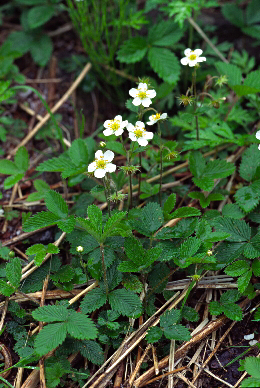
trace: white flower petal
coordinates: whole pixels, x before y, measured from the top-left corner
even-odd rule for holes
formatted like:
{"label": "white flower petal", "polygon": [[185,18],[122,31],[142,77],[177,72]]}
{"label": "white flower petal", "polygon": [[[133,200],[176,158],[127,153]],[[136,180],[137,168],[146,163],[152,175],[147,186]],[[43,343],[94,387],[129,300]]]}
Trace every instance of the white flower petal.
{"label": "white flower petal", "polygon": [[148,125],[153,125],[157,122],[155,121],[151,121],[146,123]]}
{"label": "white flower petal", "polygon": [[195,55],[200,56],[203,52],[203,50],[199,49],[195,49],[194,52]]}
{"label": "white flower petal", "polygon": [[122,121],[121,126],[121,128],[123,128],[127,126],[128,122],[128,120],[124,120],[126,121]]}
{"label": "white flower petal", "polygon": [[96,162],[92,162],[88,167],[88,172],[92,172],[96,170]]}
{"label": "white flower petal", "polygon": [[140,91],[147,91],[148,87],[146,83],[139,83],[138,88]]}
{"label": "white flower petal", "polygon": [[150,98],[146,98],[141,101],[141,102],[144,107],[149,107],[152,103],[151,99]]}
{"label": "white flower petal", "polygon": [[188,61],[190,67],[194,67],[197,63],[197,60],[191,61],[190,59],[189,62]]}
{"label": "white flower petal", "polygon": [[104,177],[106,173],[105,169],[97,169],[96,171],[95,169],[94,176],[97,178],[102,178]]}
{"label": "white flower petal", "polygon": [[147,97],[152,98],[154,98],[156,95],[156,91],[154,90],[148,90],[146,93]]}
{"label": "white flower petal", "polygon": [[124,131],[124,129],[122,128],[120,128],[113,133],[117,136],[121,136]]}
{"label": "white flower petal", "polygon": [[111,120],[106,120],[103,125],[105,128],[109,128],[109,126],[111,122]]}
{"label": "white flower petal", "polygon": [[254,337],[254,333],[248,335],[244,335],[244,339],[247,340],[252,340]]}
{"label": "white flower petal", "polygon": [[105,168],[106,172],[112,173],[113,172],[116,170],[116,165],[111,163],[108,163]]}
{"label": "white flower petal", "polygon": [[258,131],[257,131],[255,135],[258,140],[260,140],[260,130]]}
{"label": "white flower petal", "polygon": [[104,160],[109,161],[107,162],[111,162],[113,159],[114,158],[114,154],[111,150],[107,150],[104,154]]}
{"label": "white flower petal", "polygon": [[163,115],[162,113],[160,118],[162,119],[166,119],[167,117],[167,113],[163,113]]}
{"label": "white flower petal", "polygon": [[206,57],[199,57],[195,60],[197,60],[197,62],[202,62],[206,61]]}
{"label": "white flower petal", "polygon": [[185,57],[180,60],[180,61],[182,65],[187,65],[189,62],[189,58],[187,57]]}
{"label": "white flower petal", "polygon": [[138,90],[134,88],[133,88],[129,90],[129,95],[132,97],[136,97],[138,94]]}
{"label": "white flower petal", "polygon": [[133,132],[129,132],[129,137],[132,141],[136,141],[137,140],[136,136]]}
{"label": "white flower petal", "polygon": [[132,100],[133,105],[138,106],[142,103],[142,101],[139,97],[135,97],[133,101]]}
{"label": "white flower petal", "polygon": [[149,143],[148,142],[146,139],[142,138],[138,138],[137,141],[140,146],[145,146]]}
{"label": "white flower petal", "polygon": [[113,130],[108,128],[104,130],[103,133],[105,136],[109,136],[113,134]]}
{"label": "white flower petal", "polygon": [[149,140],[153,138],[154,134],[151,132],[145,132],[143,136],[144,139]]}
{"label": "white flower petal", "polygon": [[139,121],[137,121],[135,125],[138,129],[142,129],[146,126],[145,125],[143,122]]}
{"label": "white flower petal", "polygon": [[120,115],[116,115],[118,116],[115,116],[114,120],[119,121],[121,124],[122,120],[122,116]]}
{"label": "white flower petal", "polygon": [[185,56],[189,56],[192,50],[189,48],[188,48],[184,50],[184,54]]}
{"label": "white flower petal", "polygon": [[249,340],[249,345],[252,346],[256,345],[258,342],[257,340],[251,340],[250,342]]}
{"label": "white flower petal", "polygon": [[98,159],[102,158],[103,157],[103,153],[102,150],[98,150],[95,154],[95,158]]}
{"label": "white flower petal", "polygon": [[259,143],[258,149],[260,150],[260,145]]}
{"label": "white flower petal", "polygon": [[128,123],[126,128],[127,128],[128,131],[133,132],[135,129],[134,125],[130,123]]}

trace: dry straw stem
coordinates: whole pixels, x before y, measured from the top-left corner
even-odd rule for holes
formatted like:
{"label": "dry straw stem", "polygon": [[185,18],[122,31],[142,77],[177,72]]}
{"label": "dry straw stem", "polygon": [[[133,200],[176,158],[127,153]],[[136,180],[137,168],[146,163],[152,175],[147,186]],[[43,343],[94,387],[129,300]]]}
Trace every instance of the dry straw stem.
{"label": "dry straw stem", "polygon": [[[73,92],[77,87],[91,68],[91,64],[87,62],[87,64],[77,78],[70,87],[67,91],[62,97],[54,106],[51,110],[52,113],[55,113],[63,104]],[[38,131],[49,119],[51,117],[50,113],[47,113],[43,118],[28,134],[20,143],[16,148],[11,151],[8,157],[8,159],[17,152],[18,149],[28,143],[28,142]]]}
{"label": "dry straw stem", "polygon": [[155,381],[161,380],[162,379],[166,377],[177,373],[188,369],[187,368],[185,365],[185,367],[181,367],[170,372],[165,373],[162,375],[156,377],[146,382],[144,385],[140,385],[139,388],[141,388]]}
{"label": "dry straw stem", "polygon": [[[226,316],[221,316],[216,320],[212,321],[203,329],[194,335],[192,337],[190,341],[186,342],[177,349],[175,353],[175,362],[184,356],[190,348],[196,344],[216,330],[223,326],[223,325],[230,320]],[[152,378],[155,373],[154,367],[152,367],[141,376],[135,381],[135,387],[139,387],[143,385]],[[159,369],[162,369],[168,366],[169,356],[164,357],[159,363]],[[239,305],[243,310],[250,301],[246,297],[246,299],[242,301]],[[255,297],[259,295],[260,291],[257,291]]]}
{"label": "dry straw stem", "polygon": [[[12,365],[12,357],[10,352],[7,346],[2,343],[0,343],[0,352],[4,358],[4,368],[5,370],[11,367]],[[9,370],[4,372],[0,374],[0,376],[6,379],[9,375],[11,373],[11,369]]]}
{"label": "dry straw stem", "polygon": [[129,380],[128,387],[131,388],[134,382],[136,376],[140,369],[141,365],[143,362],[145,358],[152,346],[150,343],[146,348],[136,366]]}

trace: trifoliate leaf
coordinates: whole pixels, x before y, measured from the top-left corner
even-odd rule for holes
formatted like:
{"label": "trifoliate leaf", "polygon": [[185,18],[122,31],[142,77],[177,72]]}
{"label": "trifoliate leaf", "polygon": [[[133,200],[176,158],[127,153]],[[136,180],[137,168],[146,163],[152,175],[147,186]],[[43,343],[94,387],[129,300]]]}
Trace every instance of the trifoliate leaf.
{"label": "trifoliate leaf", "polygon": [[49,323],[52,322],[62,322],[68,319],[69,311],[65,306],[59,305],[45,305],[47,306],[40,307],[33,311],[32,314],[33,318],[38,321],[41,321]]}
{"label": "trifoliate leaf", "polygon": [[125,316],[129,317],[136,318],[140,316],[142,312],[142,305],[138,296],[133,292],[129,290],[123,289],[119,289],[112,291],[109,295],[109,302],[110,304],[112,309]]}
{"label": "trifoliate leaf", "polygon": [[101,288],[96,288],[87,293],[82,301],[80,306],[81,308],[82,313],[86,314],[91,312],[94,311],[102,306],[106,303],[106,294],[104,289],[100,287]]}

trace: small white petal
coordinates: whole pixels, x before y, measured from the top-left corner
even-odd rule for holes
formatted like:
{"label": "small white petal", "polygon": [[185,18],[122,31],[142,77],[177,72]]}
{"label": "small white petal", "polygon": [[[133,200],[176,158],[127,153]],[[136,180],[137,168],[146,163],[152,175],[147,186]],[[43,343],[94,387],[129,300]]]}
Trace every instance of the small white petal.
{"label": "small white petal", "polygon": [[145,132],[143,136],[143,138],[148,139],[149,140],[153,138],[154,134],[151,132]]}
{"label": "small white petal", "polygon": [[157,122],[155,121],[151,121],[146,123],[148,125],[153,125]]}
{"label": "small white petal", "polygon": [[148,90],[146,94],[149,98],[154,98],[156,95],[156,91],[154,90]]}
{"label": "small white petal", "polygon": [[206,61],[206,57],[199,57],[195,60],[197,60],[197,62],[202,62]]}
{"label": "small white petal", "polygon": [[114,153],[110,150],[107,150],[104,154],[104,159],[108,161],[109,162],[111,162],[112,161],[114,157]]}
{"label": "small white petal", "polygon": [[151,99],[150,98],[146,98],[141,101],[143,106],[145,107],[149,107],[152,103]]}
{"label": "small white petal", "polygon": [[138,129],[142,129],[146,126],[145,125],[143,122],[139,121],[137,121],[135,125]]}
{"label": "small white petal", "polygon": [[147,91],[148,88],[146,83],[139,83],[138,88],[140,91]]}
{"label": "small white petal", "polygon": [[189,58],[185,57],[180,60],[181,64],[186,66],[188,64],[189,60]]}
{"label": "small white petal", "polygon": [[148,142],[146,139],[142,138],[138,138],[137,141],[140,146],[145,146],[149,143]]}
{"label": "small white petal", "polygon": [[252,340],[254,337],[254,333],[248,335],[244,335],[244,339],[247,340]]}
{"label": "small white petal", "polygon": [[136,97],[138,94],[138,90],[133,88],[129,90],[129,95],[132,97]]}
{"label": "small white petal", "polygon": [[104,177],[106,173],[105,169],[97,169],[96,171],[95,169],[94,176],[97,178],[102,178]]}
{"label": "small white petal", "polygon": [[136,141],[137,140],[136,136],[133,132],[129,132],[129,137],[132,141]]}
{"label": "small white petal", "polygon": [[108,163],[105,168],[106,172],[112,173],[113,172],[116,170],[116,165],[111,163]]}
{"label": "small white petal", "polygon": [[103,133],[105,136],[109,136],[113,134],[113,130],[108,128],[104,130]]}
{"label": "small white petal", "polygon": [[109,124],[111,123],[111,120],[106,120],[103,125],[105,128],[109,128]]}
{"label": "small white petal", "polygon": [[255,135],[258,140],[260,140],[260,130],[256,132],[256,135]]}
{"label": "small white petal", "polygon": [[122,121],[121,126],[121,128],[123,128],[127,126],[128,122],[128,120],[124,120],[126,121]]}
{"label": "small white petal", "polygon": [[197,60],[191,61],[190,59],[189,62],[188,61],[190,67],[194,67],[197,63]]}
{"label": "small white petal", "polygon": [[96,167],[96,162],[92,162],[88,167],[88,172],[92,172],[95,171]]}
{"label": "small white petal", "polygon": [[160,118],[162,119],[166,119],[167,117],[167,113],[163,113],[163,115],[162,113]]}
{"label": "small white petal", "polygon": [[132,100],[133,105],[138,106],[142,103],[142,101],[139,97],[135,97],[133,101]]}
{"label": "small white petal", "polygon": [[258,342],[257,340],[251,340],[250,342],[249,340],[249,345],[252,346],[256,345]]}
{"label": "small white petal", "polygon": [[117,136],[123,135],[122,134],[124,131],[124,129],[122,128],[120,128],[113,133]]}
{"label": "small white petal", "polygon": [[260,144],[258,147],[259,151],[260,149]]}
{"label": "small white petal", "polygon": [[99,158],[103,157],[103,152],[100,150],[98,150],[95,154],[95,158],[97,159],[101,159]]}
{"label": "small white petal", "polygon": [[122,116],[120,115],[116,115],[118,116],[115,116],[114,120],[119,121],[121,124],[122,120]]}
{"label": "small white petal", "polygon": [[189,56],[192,51],[190,48],[188,48],[184,50],[184,54],[185,56]]}
{"label": "small white petal", "polygon": [[130,123],[128,123],[126,128],[127,128],[128,131],[133,132],[135,129],[134,125]]}
{"label": "small white petal", "polygon": [[200,49],[195,49],[194,52],[195,55],[199,56],[204,52]]}

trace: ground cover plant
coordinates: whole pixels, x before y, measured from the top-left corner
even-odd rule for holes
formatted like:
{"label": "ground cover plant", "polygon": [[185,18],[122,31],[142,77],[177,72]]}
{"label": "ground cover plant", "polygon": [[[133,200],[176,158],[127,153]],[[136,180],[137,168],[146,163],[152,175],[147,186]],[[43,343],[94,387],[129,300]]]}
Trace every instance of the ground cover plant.
{"label": "ground cover plant", "polygon": [[260,146],[259,107],[260,75],[258,54],[260,10],[259,1],[241,2],[148,0],[143,2],[127,1],[58,1],[14,0],[0,7],[2,28],[1,39],[0,99],[1,181],[0,224],[2,235],[0,247],[0,289],[1,299],[0,340],[2,359],[0,375],[0,387],[152,387],[260,387],[259,341],[260,237]]}

